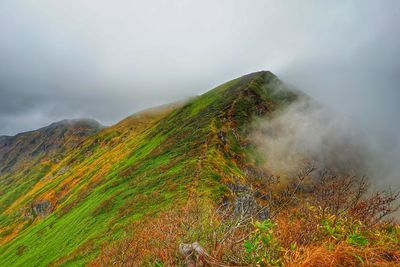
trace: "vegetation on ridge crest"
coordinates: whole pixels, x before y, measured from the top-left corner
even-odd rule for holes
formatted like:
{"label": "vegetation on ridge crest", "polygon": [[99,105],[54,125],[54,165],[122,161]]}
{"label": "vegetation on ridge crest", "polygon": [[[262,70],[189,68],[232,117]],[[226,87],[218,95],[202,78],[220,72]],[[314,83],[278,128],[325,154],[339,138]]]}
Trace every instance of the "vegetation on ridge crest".
{"label": "vegetation on ridge crest", "polygon": [[[393,262],[392,258],[398,259],[398,227],[381,226],[363,231],[364,224],[351,228],[359,223],[349,215],[329,213],[320,218],[320,210],[314,211],[315,205],[292,205],[292,198],[309,197],[292,194],[284,210],[274,215],[265,213],[263,218],[244,215],[253,224],[243,224],[248,228],[238,229],[224,239],[241,237],[238,243],[226,248],[209,236],[223,238],[236,220],[231,214],[240,214],[229,203],[243,203],[257,210],[265,204],[265,190],[277,187],[274,192],[283,192],[249,155],[255,154],[249,135],[254,117],[266,117],[296,100],[297,96],[291,92],[270,72],[257,72],[228,82],[181,105],[166,107],[134,115],[113,126],[93,133],[73,148],[59,154],[56,160],[50,157],[42,157],[32,166],[21,167],[16,171],[1,174],[0,181],[13,195],[3,192],[0,196],[0,266],[31,266],[132,265],[146,264],[155,266],[185,264],[185,259],[178,252],[179,244],[199,241],[212,259],[200,255],[195,260],[214,265],[216,260],[230,264],[280,265],[300,263],[310,259],[313,245],[331,257],[341,246],[350,248],[356,261],[363,263],[371,256],[359,255],[358,247],[376,249],[388,256],[381,256],[376,262]],[[284,232],[293,229],[305,231],[302,226],[313,228],[313,238],[323,239],[301,244],[295,232]],[[350,228],[336,230],[337,223],[343,224],[351,221]],[[214,211],[219,206],[224,206],[225,217]],[[304,219],[317,217],[311,224],[304,224]],[[268,186],[262,189],[263,177],[267,177]],[[285,196],[277,194],[279,200],[285,200]],[[294,240],[289,244],[281,242],[290,239]],[[269,217],[275,221],[265,221]],[[382,242],[389,244],[384,248]],[[274,250],[267,252],[266,247]],[[330,221],[330,215],[336,216]]]}

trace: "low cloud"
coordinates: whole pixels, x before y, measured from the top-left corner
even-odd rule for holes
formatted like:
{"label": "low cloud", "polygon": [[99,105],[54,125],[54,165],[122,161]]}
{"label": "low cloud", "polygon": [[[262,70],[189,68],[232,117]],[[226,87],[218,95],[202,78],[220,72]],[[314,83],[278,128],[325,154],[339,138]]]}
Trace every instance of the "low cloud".
{"label": "low cloud", "polygon": [[272,119],[258,121],[252,136],[257,143],[258,150],[264,159],[264,166],[270,173],[286,178],[294,177],[303,168],[308,165],[313,165],[320,171],[327,169],[362,176],[367,176],[374,185],[380,188],[390,185],[400,188],[400,168],[398,164],[400,160],[400,147],[397,138],[378,131],[333,111],[312,99],[305,96],[290,105],[286,109],[275,114]]}
{"label": "low cloud", "polygon": [[249,1],[223,0],[186,1],[178,0],[163,1],[99,0],[93,1],[71,0],[27,0],[21,1],[1,0],[0,8],[0,134],[11,134],[40,127],[65,118],[90,117],[108,125],[144,108],[171,102],[202,93],[226,81],[254,71],[269,70],[331,108],[394,133],[400,132],[399,78],[400,62],[400,2],[396,0],[376,1],[359,0],[351,1],[306,1],[257,0]]}

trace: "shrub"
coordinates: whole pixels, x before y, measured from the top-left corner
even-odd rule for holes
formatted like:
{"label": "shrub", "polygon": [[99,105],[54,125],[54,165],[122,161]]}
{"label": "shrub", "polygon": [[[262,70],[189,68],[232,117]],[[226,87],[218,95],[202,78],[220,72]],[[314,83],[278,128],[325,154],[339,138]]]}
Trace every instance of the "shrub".
{"label": "shrub", "polygon": [[276,226],[273,222],[269,220],[264,220],[266,221],[252,223],[254,226],[254,230],[251,234],[249,239],[244,242],[244,247],[247,254],[247,258],[249,263],[254,263],[258,266],[282,266],[282,261],[281,256],[283,249],[274,235],[274,229]]}

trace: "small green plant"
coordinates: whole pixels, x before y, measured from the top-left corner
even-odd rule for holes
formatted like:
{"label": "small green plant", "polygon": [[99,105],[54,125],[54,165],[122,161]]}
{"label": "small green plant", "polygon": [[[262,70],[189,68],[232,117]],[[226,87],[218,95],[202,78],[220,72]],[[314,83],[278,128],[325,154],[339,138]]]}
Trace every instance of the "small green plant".
{"label": "small green plant", "polygon": [[348,221],[343,218],[339,218],[333,215],[327,217],[321,221],[320,225],[323,231],[329,235],[332,238],[337,241],[342,240],[346,240],[346,242],[354,246],[362,247],[368,245],[368,240],[361,232],[360,228],[361,222],[357,221]]}
{"label": "small green plant", "polygon": [[364,265],[364,261],[362,257],[356,254],[352,253],[349,253],[356,258],[362,265]]}
{"label": "small green plant", "polygon": [[352,245],[355,246],[359,246],[363,247],[367,245],[368,243],[368,239],[359,232],[357,230],[350,233],[347,238],[347,242]]}
{"label": "small green plant", "polygon": [[154,267],[163,267],[164,266],[163,262],[162,262],[158,260],[157,260],[149,266]]}
{"label": "small green plant", "polygon": [[336,240],[341,239],[339,238],[343,237],[343,230],[337,222],[335,222],[335,219],[332,215],[331,217],[327,217],[327,218],[321,221],[320,225],[324,232],[325,232],[332,238]]}
{"label": "small green plant", "polygon": [[328,234],[330,238],[334,239],[336,241],[345,240],[348,235],[355,232],[359,233],[359,227],[361,226],[361,222],[356,220],[350,220],[345,213],[341,213],[337,215],[325,215],[323,219],[320,221],[319,226],[324,233]]}
{"label": "small green plant", "polygon": [[255,266],[282,266],[281,253],[283,250],[278,241],[274,236],[273,231],[275,227],[275,224],[269,220],[265,220],[265,221],[253,223],[254,228],[254,232],[251,234],[249,239],[244,242],[244,246],[248,261],[257,265]]}

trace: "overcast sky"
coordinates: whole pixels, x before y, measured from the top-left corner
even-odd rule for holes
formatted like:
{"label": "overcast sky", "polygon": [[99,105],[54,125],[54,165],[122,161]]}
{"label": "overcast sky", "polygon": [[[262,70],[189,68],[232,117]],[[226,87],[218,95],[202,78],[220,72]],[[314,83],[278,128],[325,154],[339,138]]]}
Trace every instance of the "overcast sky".
{"label": "overcast sky", "polygon": [[227,80],[258,70],[270,70],[284,80],[339,111],[396,135],[400,127],[400,1],[379,0],[341,1],[219,1],[212,0],[193,1],[171,0],[159,1],[107,0],[0,0],[0,134],[11,134],[37,128],[63,118],[92,117],[108,125],[144,108],[166,103],[202,93]]}

